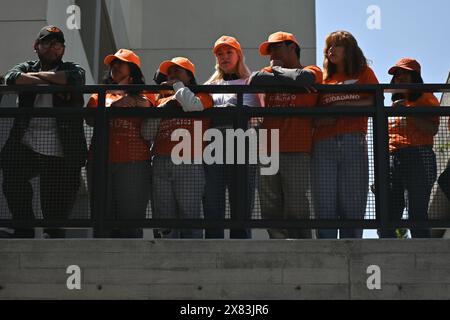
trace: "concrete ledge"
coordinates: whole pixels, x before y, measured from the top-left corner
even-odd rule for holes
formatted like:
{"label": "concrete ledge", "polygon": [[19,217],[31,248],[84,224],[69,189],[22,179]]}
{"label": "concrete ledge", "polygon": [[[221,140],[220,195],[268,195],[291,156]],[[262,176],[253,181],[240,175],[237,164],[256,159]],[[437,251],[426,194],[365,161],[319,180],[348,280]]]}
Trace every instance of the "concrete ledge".
{"label": "concrete ledge", "polygon": [[[0,299],[232,299],[245,300],[286,299],[290,300],[305,299],[450,299],[450,240],[424,240],[296,241],[207,241],[83,240],[0,240]],[[78,265],[81,269],[81,290],[68,290],[66,284],[69,275],[65,272],[69,265]],[[380,266],[381,272],[381,290],[368,290],[367,285],[367,268],[372,265]]]}

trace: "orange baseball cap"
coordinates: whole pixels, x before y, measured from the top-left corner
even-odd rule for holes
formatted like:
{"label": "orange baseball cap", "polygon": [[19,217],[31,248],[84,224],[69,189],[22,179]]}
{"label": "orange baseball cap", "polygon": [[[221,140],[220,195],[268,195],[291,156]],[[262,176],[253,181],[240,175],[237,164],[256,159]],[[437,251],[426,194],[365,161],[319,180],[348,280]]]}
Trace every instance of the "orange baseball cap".
{"label": "orange baseball cap", "polygon": [[195,76],[195,66],[189,59],[182,57],[176,57],[171,60],[167,60],[162,62],[159,67],[160,72],[165,75],[168,75],[168,71],[170,67],[176,65],[180,67],[189,71]]}
{"label": "orange baseball cap", "polygon": [[241,46],[239,42],[238,42],[236,38],[229,36],[223,35],[216,41],[213,49],[213,53],[216,54],[220,47],[228,45],[229,46],[230,46],[240,52],[242,52]]}
{"label": "orange baseball cap", "polygon": [[402,58],[391,68],[390,68],[388,72],[390,75],[394,75],[395,73],[398,69],[402,69],[416,72],[420,74],[421,74],[421,66],[418,61],[412,58]]}
{"label": "orange baseball cap", "polygon": [[270,55],[268,51],[269,46],[273,43],[277,43],[287,41],[292,41],[300,47],[299,43],[296,39],[294,35],[290,33],[280,31],[275,33],[274,33],[269,36],[268,41],[262,43],[259,48],[259,51],[262,56],[265,56]]}
{"label": "orange baseball cap", "polygon": [[132,63],[136,65],[140,68],[141,68],[141,63],[140,59],[133,51],[125,49],[121,49],[118,51],[113,55],[108,55],[104,60],[104,64],[109,65],[116,59],[118,59],[122,61]]}

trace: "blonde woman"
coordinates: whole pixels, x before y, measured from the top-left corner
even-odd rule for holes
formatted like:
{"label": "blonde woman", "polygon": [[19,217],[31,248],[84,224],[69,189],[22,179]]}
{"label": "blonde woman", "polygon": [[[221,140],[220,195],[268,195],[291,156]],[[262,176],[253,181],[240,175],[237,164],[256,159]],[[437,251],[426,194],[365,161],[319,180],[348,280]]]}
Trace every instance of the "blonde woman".
{"label": "blonde woman", "polygon": [[[237,198],[234,176],[234,166],[225,164],[214,164],[210,165],[205,165],[206,189],[205,188],[204,207],[205,219],[224,219],[225,215],[226,201],[226,190],[228,189],[231,211],[232,215],[236,214]],[[213,50],[216,61],[215,71],[211,77],[205,84],[214,85],[246,85],[251,73],[249,69],[245,64],[245,60],[241,46],[237,39],[233,37],[224,35],[216,41]],[[250,219],[253,205],[256,182],[256,167],[250,164],[248,174],[248,200],[244,219]],[[213,94],[214,107],[231,107],[237,105],[237,98],[236,94]],[[233,128],[233,122],[229,119],[224,119],[212,118],[211,127],[219,129],[225,134],[225,130]],[[261,106],[258,95],[252,94],[246,94],[243,100],[245,106],[253,107],[257,107]],[[237,230],[230,230],[230,238],[245,239],[251,238],[250,230],[241,229]],[[210,229],[205,231],[205,238],[224,239],[224,229]],[[227,154],[225,149],[223,154]]]}

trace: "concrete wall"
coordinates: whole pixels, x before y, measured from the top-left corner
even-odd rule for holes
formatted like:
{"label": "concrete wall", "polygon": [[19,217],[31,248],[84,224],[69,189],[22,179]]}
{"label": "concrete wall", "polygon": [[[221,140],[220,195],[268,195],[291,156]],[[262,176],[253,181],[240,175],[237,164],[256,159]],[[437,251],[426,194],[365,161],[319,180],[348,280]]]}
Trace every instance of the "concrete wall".
{"label": "concrete wall", "polygon": [[[339,241],[132,241],[90,240],[67,241],[45,240],[30,241],[2,240],[0,246],[0,299],[235,299],[450,299],[450,242],[446,240],[405,240]],[[70,265],[78,265],[82,272],[81,291],[69,291],[66,287],[66,268]],[[381,290],[370,291],[367,287],[367,268],[371,265],[378,265],[381,269]]]}
{"label": "concrete wall", "polygon": [[[274,32],[282,30],[294,33],[302,46],[302,64],[315,64],[316,47],[315,0],[280,0],[275,2],[268,0],[251,0],[247,1],[233,0],[226,1],[194,0],[182,4],[160,0],[151,1],[129,0],[107,0],[114,31],[120,34],[115,37],[118,46],[127,44],[141,56],[147,80],[151,80],[154,72],[163,60],[177,56],[185,56],[191,59],[197,67],[199,83],[207,80],[214,70],[215,61],[211,51],[215,41],[223,34],[231,35],[237,37],[243,47],[249,67],[253,70],[258,70],[268,64],[267,59],[259,56],[258,49],[259,44],[267,39],[268,35]],[[126,38],[124,34],[124,25],[126,29]]]}
{"label": "concrete wall", "polygon": [[0,62],[0,74],[4,74],[14,65],[24,61],[34,59],[33,45],[40,28],[45,25],[47,9],[47,0],[38,0],[34,1],[28,0],[17,0],[13,1],[5,0],[0,0],[0,37],[2,40],[2,50]]}

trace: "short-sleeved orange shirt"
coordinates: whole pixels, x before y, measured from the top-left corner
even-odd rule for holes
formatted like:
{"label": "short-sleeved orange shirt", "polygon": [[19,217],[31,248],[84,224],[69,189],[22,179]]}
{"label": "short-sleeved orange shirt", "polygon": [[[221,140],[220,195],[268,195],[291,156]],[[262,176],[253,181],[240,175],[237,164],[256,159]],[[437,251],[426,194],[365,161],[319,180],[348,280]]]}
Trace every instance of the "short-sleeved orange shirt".
{"label": "short-sleeved orange shirt", "polygon": [[[149,142],[142,138],[140,132],[141,126],[143,119],[141,118],[115,118],[109,121],[109,161],[113,163],[122,163],[138,161],[150,160],[150,147]],[[122,98],[124,94],[106,93],[106,107],[110,107],[112,103]],[[97,108],[98,104],[98,95],[93,93],[88,102],[87,107],[92,108]],[[89,149],[89,157],[92,158],[93,146],[92,143]]]}
{"label": "short-sleeved orange shirt", "polygon": [[[310,153],[312,148],[312,119],[309,117],[294,117],[290,118],[284,117],[277,117],[275,118],[265,117],[263,123],[263,128],[269,130],[278,129],[280,134],[279,151],[287,153],[301,152],[304,153]],[[281,93],[277,94],[267,94],[265,97],[265,107],[303,107],[307,108],[316,107],[318,100],[318,94],[300,94]],[[321,69],[316,66],[308,66],[303,69],[311,71],[316,75],[316,84],[321,84],[323,76]],[[272,72],[271,66],[263,69],[265,72]]]}
{"label": "short-sleeved orange shirt", "polygon": [[[314,129],[314,141],[317,141],[331,138],[343,134],[359,132],[367,134],[368,121],[368,117],[340,117],[333,125],[317,126]],[[324,80],[324,84],[334,85],[349,84],[379,84],[378,80],[375,74],[371,68],[367,67],[358,77],[350,76],[341,73],[333,75],[331,78]],[[330,107],[334,104],[344,103],[366,99],[371,96],[369,94],[353,93],[331,93],[329,94],[321,94],[319,101],[319,107]]]}
{"label": "short-sleeved orange shirt", "polygon": [[[158,131],[152,151],[152,155],[171,155],[173,149],[180,141],[171,141],[171,136],[174,131],[178,129],[184,129],[188,131],[191,137],[191,156],[192,160],[197,159],[202,159],[203,155],[203,151],[205,144],[203,141],[203,134],[210,126],[210,120],[203,118],[176,118],[172,119],[162,119],[160,123]],[[205,109],[213,107],[213,102],[212,98],[209,94],[201,93],[195,94],[201,101]],[[202,128],[201,137],[195,137],[194,126],[195,122],[202,122]],[[175,100],[174,96],[160,99],[156,102],[158,106],[162,105],[171,100]],[[202,139],[202,146],[201,150],[196,150],[195,147],[194,138]],[[178,102],[175,103],[181,108]]]}
{"label": "short-sleeved orange shirt", "polygon": [[[432,146],[434,142],[434,137],[432,134],[425,132],[414,125],[414,123],[407,121],[405,126],[400,125],[402,118],[396,117],[389,121],[389,148],[391,153],[399,149],[408,147],[425,146]],[[417,101],[407,101],[405,104],[406,107],[412,107],[416,106],[423,107],[435,107],[440,105],[438,100],[432,93],[424,93]],[[439,117],[428,117],[426,118],[439,126]]]}

